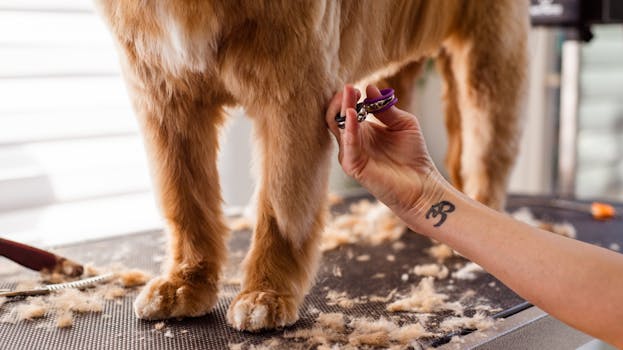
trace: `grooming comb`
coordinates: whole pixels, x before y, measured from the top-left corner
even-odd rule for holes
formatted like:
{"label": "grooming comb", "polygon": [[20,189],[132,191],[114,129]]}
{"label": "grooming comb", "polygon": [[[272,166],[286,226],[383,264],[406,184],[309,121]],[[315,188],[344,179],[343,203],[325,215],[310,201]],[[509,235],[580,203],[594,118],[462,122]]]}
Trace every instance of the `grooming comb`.
{"label": "grooming comb", "polygon": [[13,291],[0,293],[0,297],[11,297],[30,296],[45,295],[55,291],[72,288],[75,289],[82,289],[90,287],[98,283],[108,281],[114,277],[114,273],[108,273],[103,275],[71,282],[57,284],[53,284],[42,287],[39,288],[21,291]]}

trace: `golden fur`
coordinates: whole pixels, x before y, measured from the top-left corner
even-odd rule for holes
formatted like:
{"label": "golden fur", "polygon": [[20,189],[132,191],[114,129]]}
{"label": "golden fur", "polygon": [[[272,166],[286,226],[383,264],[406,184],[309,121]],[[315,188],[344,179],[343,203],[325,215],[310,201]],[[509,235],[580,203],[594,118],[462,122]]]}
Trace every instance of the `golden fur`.
{"label": "golden fur", "polygon": [[396,84],[400,98],[407,97],[422,58],[440,54],[439,66],[446,81],[447,121],[450,143],[447,161],[453,181],[469,195],[498,209],[502,206],[508,175],[517,151],[519,107],[526,63],[527,2],[514,0],[404,0],[400,1],[352,0],[234,0],[224,1],[190,0],[163,1],[147,0],[96,0],[119,45],[123,70],[142,128],[162,208],[170,233],[170,261],[164,274],[150,282],[135,301],[136,315],[148,319],[203,315],[210,311],[216,302],[219,273],[225,258],[226,227],[223,216],[216,163],[219,127],[225,118],[223,107],[240,103],[254,120],[262,164],[258,204],[258,216],[251,250],[245,260],[245,276],[241,292],[229,307],[228,320],[236,329],[251,330],[279,327],[295,322],[298,308],[313,279],[325,209],[330,141],[323,115],[329,99],[345,83],[387,77],[386,84]]}

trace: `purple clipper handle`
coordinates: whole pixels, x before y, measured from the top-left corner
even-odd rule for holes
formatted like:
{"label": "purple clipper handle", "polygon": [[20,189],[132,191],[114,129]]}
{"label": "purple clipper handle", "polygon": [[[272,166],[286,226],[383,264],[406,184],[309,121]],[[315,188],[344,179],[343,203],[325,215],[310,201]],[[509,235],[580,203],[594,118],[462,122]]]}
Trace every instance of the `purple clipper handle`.
{"label": "purple clipper handle", "polygon": [[[398,99],[394,95],[394,89],[389,88],[380,90],[382,96],[375,98],[366,98],[363,102],[356,105],[357,115],[358,122],[363,122],[365,120],[368,113],[380,113],[387,110],[397,103]],[[345,122],[346,118],[338,113],[335,117],[335,119],[340,129],[345,129]]]}
{"label": "purple clipper handle", "polygon": [[[367,108],[369,113],[379,113],[385,111],[397,103],[398,99],[393,96],[395,92],[393,88],[381,89],[381,96],[373,99],[369,98],[364,99],[363,104]],[[374,104],[388,99],[392,97],[394,98],[379,109],[372,109],[368,107]]]}

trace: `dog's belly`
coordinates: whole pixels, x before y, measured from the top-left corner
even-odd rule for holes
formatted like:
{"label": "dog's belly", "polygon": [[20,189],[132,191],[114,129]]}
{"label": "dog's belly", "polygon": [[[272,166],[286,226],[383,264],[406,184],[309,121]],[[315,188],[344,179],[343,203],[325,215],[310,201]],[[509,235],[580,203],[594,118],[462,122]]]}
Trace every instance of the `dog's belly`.
{"label": "dog's belly", "polygon": [[219,19],[210,1],[199,1],[191,6],[185,2],[170,1],[126,1],[96,0],[99,9],[105,16],[121,47],[125,50],[134,53],[137,61],[144,62],[161,70],[180,77],[186,72],[203,72],[216,65],[217,39],[220,29]]}
{"label": "dog's belly", "polygon": [[[186,72],[203,72],[223,80],[233,78],[221,69],[223,65],[234,64],[239,68],[245,65],[259,67],[273,65],[289,68],[296,67],[295,74],[300,75],[308,65],[336,76],[336,83],[354,82],[373,75],[377,78],[391,73],[407,62],[435,53],[450,30],[459,6],[453,1],[438,0],[434,2],[412,0],[385,2],[380,1],[362,2],[357,1],[340,3],[322,0],[290,5],[286,4],[275,5],[279,11],[271,10],[269,5],[253,5],[248,3],[241,9],[231,4],[207,1],[168,2],[164,1],[124,1],[96,0],[103,12],[116,15],[107,17],[122,45],[128,44],[139,60],[179,77]],[[281,50],[287,51],[293,62],[278,57]]]}

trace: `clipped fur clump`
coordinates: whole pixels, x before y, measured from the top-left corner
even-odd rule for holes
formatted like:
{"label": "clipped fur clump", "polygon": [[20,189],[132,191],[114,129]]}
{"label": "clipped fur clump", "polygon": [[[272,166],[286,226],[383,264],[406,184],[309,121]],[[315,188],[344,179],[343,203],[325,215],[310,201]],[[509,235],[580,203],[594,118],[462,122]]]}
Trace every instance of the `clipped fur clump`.
{"label": "clipped fur clump", "polygon": [[357,346],[364,345],[384,347],[394,345],[407,345],[421,338],[433,336],[434,334],[425,330],[425,328],[419,323],[408,324],[401,326],[387,319],[382,318],[378,320],[373,320],[356,318],[351,321],[350,325],[354,332],[349,335],[349,344]]}
{"label": "clipped fur clump", "polygon": [[56,322],[55,324],[57,328],[67,328],[72,326],[73,324],[73,317],[71,312],[67,311],[63,312],[57,313],[56,318]]}
{"label": "clipped fur clump", "polygon": [[[367,318],[349,317],[339,313],[320,313],[313,327],[306,329],[301,329],[291,332],[286,332],[283,336],[287,339],[295,339],[304,341],[307,346],[330,349],[356,349],[364,346],[381,347],[395,346],[404,347],[422,338],[435,335],[429,332],[419,323],[400,325],[388,319],[382,318],[375,321]],[[241,348],[248,348],[244,344],[235,344]]]}
{"label": "clipped fur clump", "polygon": [[325,297],[327,301],[327,305],[336,305],[343,308],[348,308],[346,309],[352,308],[356,304],[361,304],[367,302],[358,297],[350,297],[347,292],[338,292],[330,289]]}
{"label": "clipped fur clump", "polygon": [[337,332],[341,332],[344,331],[345,325],[345,321],[344,314],[340,313],[322,313],[318,315],[316,322],[324,328],[328,328],[333,330]]}
{"label": "clipped fur clump", "polygon": [[[386,206],[379,202],[373,202],[364,199],[351,205],[348,213],[338,215],[331,218],[323,234],[321,242],[321,250],[326,251],[334,249],[342,245],[351,244],[378,245],[382,243],[398,240],[406,230],[406,225]],[[363,257],[357,257],[358,261],[367,261],[365,260],[358,260]]]}
{"label": "clipped fur clump", "polygon": [[424,264],[415,266],[413,272],[419,276],[434,277],[438,279],[444,279],[448,276],[449,272],[448,268],[444,265],[436,264]]}
{"label": "clipped fur clump", "polygon": [[410,312],[421,312],[426,313],[446,309],[448,308],[446,301],[449,297],[445,294],[438,293],[435,291],[433,279],[432,277],[425,277],[420,282],[417,287],[413,289],[411,293],[404,297],[398,300],[393,302],[387,306],[387,310],[391,312],[407,311]]}
{"label": "clipped fur clump", "polygon": [[477,278],[477,274],[486,272],[481,266],[477,264],[472,262],[468,262],[462,267],[458,270],[452,273],[452,277],[462,280],[473,280]]}
{"label": "clipped fur clump", "polygon": [[0,322],[9,323],[16,323],[25,320],[31,320],[40,318],[44,317],[47,311],[45,305],[39,301],[30,300],[30,301],[24,304],[20,304],[15,306],[4,316],[0,320]]}
{"label": "clipped fur clump", "polygon": [[490,328],[494,325],[495,321],[490,317],[480,311],[475,313],[472,317],[462,316],[464,317],[452,317],[448,318],[441,322],[440,329],[447,331],[451,331],[459,329],[466,329],[485,330]]}
{"label": "clipped fur clump", "polygon": [[390,333],[397,328],[397,325],[386,319],[382,318],[377,320],[359,319],[354,319],[350,322],[349,326],[353,329],[353,333],[349,334],[348,340],[349,344],[356,346],[361,346],[366,345],[370,346],[387,347],[390,342]]}
{"label": "clipped fur clump", "polygon": [[381,296],[373,295],[369,297],[369,301],[372,302],[379,302],[384,303],[388,302],[394,298],[397,293],[397,289],[393,289],[393,290],[389,292],[386,296]]}
{"label": "clipped fur clump", "polygon": [[340,313],[320,313],[317,318],[315,323],[310,329],[300,329],[293,332],[288,332],[284,333],[284,338],[289,339],[295,339],[304,340],[307,344],[314,345],[320,345],[329,346],[332,344],[344,342],[346,341],[345,329],[346,325],[345,315]]}
{"label": "clipped fur clump", "polygon": [[21,303],[11,308],[8,314],[3,317],[0,322],[17,323],[26,320],[30,320],[50,316],[55,319],[54,327],[65,328],[73,326],[73,317],[75,313],[97,313],[101,312],[103,308],[101,296],[86,293],[78,290],[67,289],[48,296],[34,297],[30,297]]}
{"label": "clipped fur clump", "polygon": [[439,263],[442,263],[447,259],[453,256],[454,256],[454,250],[447,245],[443,244],[437,244],[427,249],[427,253],[432,257],[436,259]]}
{"label": "clipped fur clump", "polygon": [[141,286],[145,284],[152,278],[151,274],[147,273],[144,271],[136,269],[131,270],[123,271],[118,272],[118,278],[120,283],[123,288],[130,288],[138,286]]}
{"label": "clipped fur clump", "polygon": [[[75,314],[86,313],[101,313],[106,301],[122,298],[135,287],[142,285],[149,279],[150,274],[136,269],[128,269],[120,265],[98,268],[86,264],[82,278],[92,277],[97,274],[111,272],[115,274],[112,279],[86,289],[82,290],[68,288],[53,292],[47,295],[29,297],[22,301],[18,301],[4,306],[7,312],[0,320],[0,322],[17,323],[23,321],[51,317],[54,321],[51,326],[59,328],[67,328],[72,326]],[[53,280],[60,283],[76,280],[63,275],[46,273],[41,275],[39,281],[22,281],[17,289],[31,289],[36,287],[42,282]]]}

